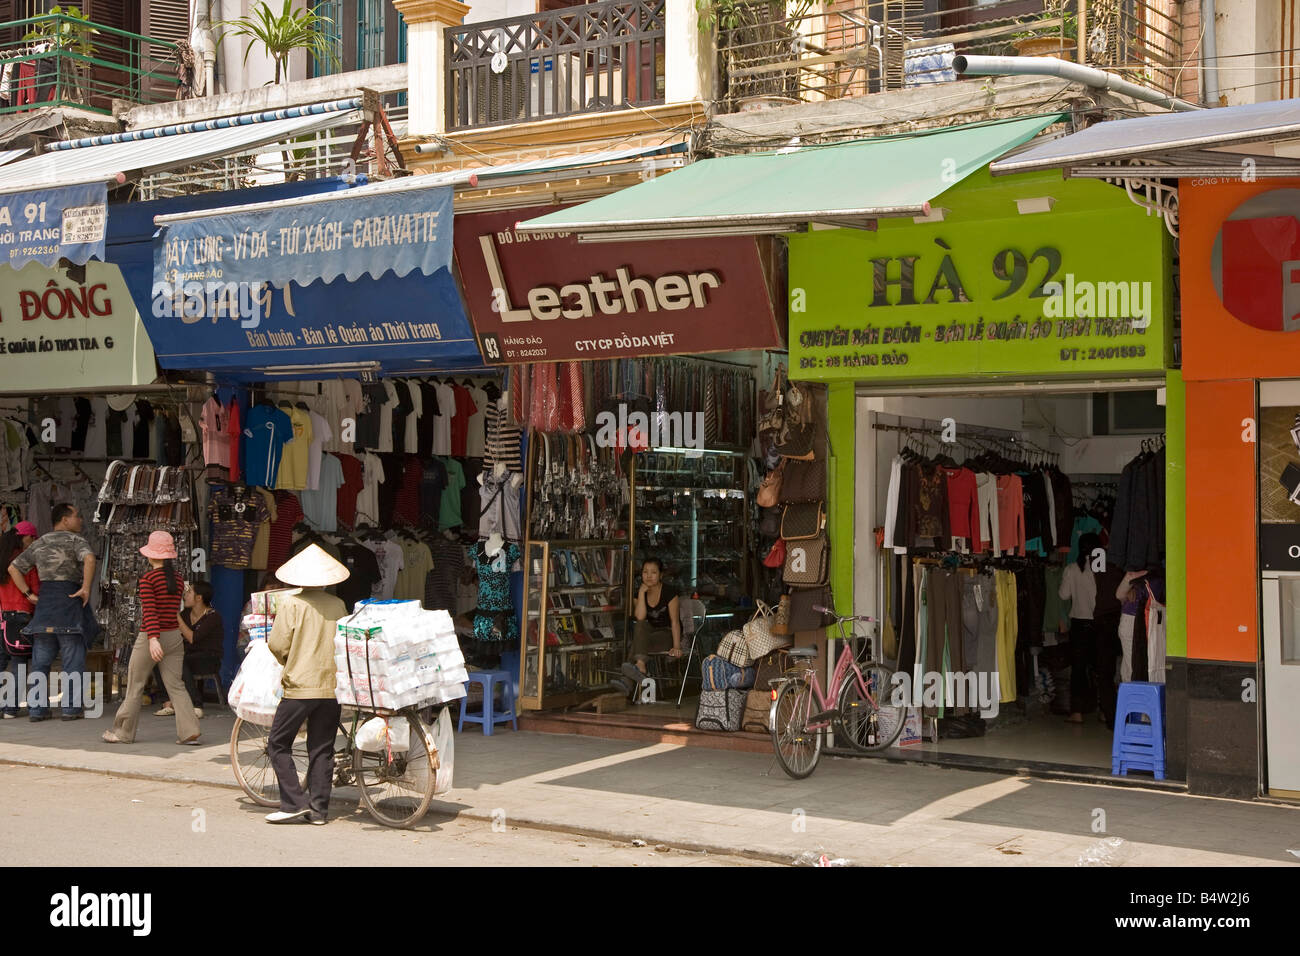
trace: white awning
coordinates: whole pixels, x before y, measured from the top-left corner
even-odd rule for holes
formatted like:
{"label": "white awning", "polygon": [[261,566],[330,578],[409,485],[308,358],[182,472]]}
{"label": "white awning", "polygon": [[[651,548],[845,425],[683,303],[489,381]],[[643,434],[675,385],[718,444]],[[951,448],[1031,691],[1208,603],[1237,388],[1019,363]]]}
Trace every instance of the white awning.
{"label": "white awning", "polygon": [[329,127],[359,122],[359,112],[347,109],[197,131],[59,150],[0,166],[0,193],[92,182],[107,182],[122,174],[129,178],[142,172],[164,170],[238,152],[258,145],[274,143]]}

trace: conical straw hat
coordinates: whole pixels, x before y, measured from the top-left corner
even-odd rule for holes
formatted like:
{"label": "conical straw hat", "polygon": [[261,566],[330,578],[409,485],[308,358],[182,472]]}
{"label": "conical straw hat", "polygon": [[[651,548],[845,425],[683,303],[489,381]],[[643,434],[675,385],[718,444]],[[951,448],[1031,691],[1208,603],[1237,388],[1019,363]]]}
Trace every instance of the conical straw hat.
{"label": "conical straw hat", "polygon": [[342,582],[350,576],[350,571],[317,544],[311,544],[280,567],[275,576],[283,583],[297,587],[324,587]]}

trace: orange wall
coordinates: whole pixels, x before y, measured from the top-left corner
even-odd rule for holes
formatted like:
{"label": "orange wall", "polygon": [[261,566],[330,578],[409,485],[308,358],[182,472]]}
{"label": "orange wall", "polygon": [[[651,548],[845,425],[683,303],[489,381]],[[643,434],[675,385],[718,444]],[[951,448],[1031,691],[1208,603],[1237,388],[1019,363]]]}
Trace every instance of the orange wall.
{"label": "orange wall", "polygon": [[[1244,201],[1257,194],[1277,189],[1300,189],[1300,179],[1275,179],[1247,183],[1218,181],[1216,185],[1195,185],[1196,180],[1182,180],[1180,184],[1179,213],[1182,331],[1182,369],[1184,380],[1300,378],[1300,333],[1257,329],[1235,319],[1223,306],[1215,290],[1210,267],[1212,246],[1223,221]],[[1194,420],[1189,406],[1189,445],[1193,443]]]}
{"label": "orange wall", "polygon": [[1258,660],[1257,548],[1256,539],[1256,445],[1242,441],[1243,419],[1255,417],[1255,388],[1252,380],[1186,383],[1186,464],[1187,658],[1241,662]]}

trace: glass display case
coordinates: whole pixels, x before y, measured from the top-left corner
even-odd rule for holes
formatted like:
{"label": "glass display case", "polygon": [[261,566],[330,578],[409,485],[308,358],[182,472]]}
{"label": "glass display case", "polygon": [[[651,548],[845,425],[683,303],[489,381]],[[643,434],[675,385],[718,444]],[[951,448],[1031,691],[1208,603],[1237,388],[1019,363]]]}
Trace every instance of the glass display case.
{"label": "glass display case", "polygon": [[626,585],[628,578],[630,543],[626,539],[601,541],[527,541],[524,550],[524,592],[525,626],[521,657],[520,704],[524,710],[554,709],[579,704],[604,691],[624,659],[628,614]]}
{"label": "glass display case", "polygon": [[711,616],[734,607],[749,590],[749,472],[744,451],[697,451],[653,449],[637,455],[634,469],[633,553],[633,581],[638,573],[641,561],[652,556],[661,559],[669,581],[683,591],[695,593],[708,604]]}

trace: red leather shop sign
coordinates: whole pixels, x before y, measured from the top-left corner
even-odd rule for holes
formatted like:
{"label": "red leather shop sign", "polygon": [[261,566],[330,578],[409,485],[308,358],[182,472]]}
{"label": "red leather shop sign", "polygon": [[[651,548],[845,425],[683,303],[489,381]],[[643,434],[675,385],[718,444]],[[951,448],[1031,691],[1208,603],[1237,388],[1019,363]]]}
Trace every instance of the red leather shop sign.
{"label": "red leather shop sign", "polygon": [[588,243],[579,243],[576,234],[525,234],[514,231],[515,224],[565,207],[551,206],[455,216],[454,251],[464,294],[484,359],[491,365],[711,352],[779,347],[780,341],[757,240],[751,237]]}

